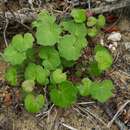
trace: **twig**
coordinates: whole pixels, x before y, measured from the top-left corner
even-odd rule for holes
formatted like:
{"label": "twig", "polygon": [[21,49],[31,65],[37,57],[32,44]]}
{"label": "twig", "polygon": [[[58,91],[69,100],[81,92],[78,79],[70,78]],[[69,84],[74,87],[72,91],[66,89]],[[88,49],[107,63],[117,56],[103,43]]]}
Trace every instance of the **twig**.
{"label": "twig", "polygon": [[[128,129],[122,121],[117,118],[116,117],[115,121],[114,121],[117,126],[120,130],[128,130]],[[100,106],[105,108],[104,109],[104,110],[106,113],[110,118],[113,118],[113,115],[111,111],[108,106],[108,105],[105,104],[105,106]]]}
{"label": "twig", "polygon": [[129,99],[126,103],[121,106],[117,112],[112,119],[107,125],[108,128],[110,128],[113,123],[119,115],[120,114],[121,114],[123,110],[130,102],[130,101]]}
{"label": "twig", "polygon": [[60,124],[70,130],[79,130],[71,126],[64,123],[60,123]]}
{"label": "twig", "polygon": [[86,109],[76,105],[77,107],[78,108],[85,113],[87,113],[94,117],[96,119],[105,126],[107,125],[105,122],[96,115],[91,112],[86,108]]}
{"label": "twig", "polygon": [[93,104],[96,102],[80,102],[76,104],[80,105],[84,105]]}
{"label": "twig", "polygon": [[36,115],[36,117],[41,117],[41,116],[45,117],[45,116],[49,115],[52,110],[54,106],[54,103],[50,108],[50,109],[44,112],[42,112]]}
{"label": "twig", "polygon": [[[5,27],[3,33],[3,35],[6,47],[8,46],[8,43],[6,37],[6,32],[9,22],[9,21],[6,17],[5,22]],[[6,11],[5,13],[5,18],[6,16]]]}

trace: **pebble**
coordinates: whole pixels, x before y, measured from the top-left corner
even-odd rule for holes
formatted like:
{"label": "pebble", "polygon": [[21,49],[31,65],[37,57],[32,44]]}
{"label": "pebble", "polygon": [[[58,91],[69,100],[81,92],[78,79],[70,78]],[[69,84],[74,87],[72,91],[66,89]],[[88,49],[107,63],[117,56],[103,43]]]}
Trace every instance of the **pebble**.
{"label": "pebble", "polygon": [[108,36],[107,40],[114,42],[117,42],[121,40],[121,36],[122,37],[120,32],[113,32]]}

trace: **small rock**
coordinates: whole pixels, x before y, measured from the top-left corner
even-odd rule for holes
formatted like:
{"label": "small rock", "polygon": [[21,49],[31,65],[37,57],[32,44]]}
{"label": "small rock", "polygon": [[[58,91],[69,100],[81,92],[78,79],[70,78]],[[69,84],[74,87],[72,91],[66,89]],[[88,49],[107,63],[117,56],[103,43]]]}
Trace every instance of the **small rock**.
{"label": "small rock", "polygon": [[121,34],[118,32],[113,32],[108,36],[107,40],[114,41],[112,42],[117,42],[121,40]]}

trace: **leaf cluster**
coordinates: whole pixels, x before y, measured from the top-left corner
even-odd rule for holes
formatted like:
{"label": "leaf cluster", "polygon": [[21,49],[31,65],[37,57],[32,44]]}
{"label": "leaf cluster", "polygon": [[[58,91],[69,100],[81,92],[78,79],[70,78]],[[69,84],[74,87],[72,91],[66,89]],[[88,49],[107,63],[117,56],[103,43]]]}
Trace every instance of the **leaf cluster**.
{"label": "leaf cluster", "polygon": [[[67,73],[64,68],[68,67],[73,66],[80,57],[82,53],[82,50],[88,45],[87,38],[88,36],[93,37],[97,35],[100,30],[105,24],[105,18],[101,14],[98,18],[92,17],[87,17],[85,9],[73,9],[71,13],[72,19],[65,19],[61,20],[59,24],[56,21],[56,16],[52,14],[45,10],[39,13],[37,20],[32,23],[32,27],[37,31],[35,35],[36,39],[35,42],[32,34],[28,33],[23,34],[18,34],[13,37],[11,42],[9,46],[4,50],[3,57],[10,65],[5,74],[5,79],[13,86],[21,86],[21,89],[24,94],[24,104],[27,111],[35,113],[40,111],[45,104],[45,100],[44,93],[40,94],[35,92],[36,88],[41,87],[48,87],[48,93],[52,102],[56,105],[63,108],[69,107],[75,103],[79,92],[80,96],[90,96],[95,99],[101,102],[105,102],[108,98],[112,96],[113,85],[111,81],[107,80],[100,82],[94,82],[87,78],[84,78],[80,84],[76,85],[69,81]],[[91,76],[98,75],[110,67],[112,63],[112,57],[108,50],[101,46],[96,46],[94,52],[94,56],[92,61],[90,62],[88,71]]]}

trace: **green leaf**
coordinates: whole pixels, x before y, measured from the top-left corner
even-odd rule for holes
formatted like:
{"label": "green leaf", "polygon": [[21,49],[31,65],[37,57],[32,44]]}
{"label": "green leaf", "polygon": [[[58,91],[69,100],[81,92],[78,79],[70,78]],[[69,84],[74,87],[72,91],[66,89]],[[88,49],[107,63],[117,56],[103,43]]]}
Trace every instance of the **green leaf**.
{"label": "green leaf", "polygon": [[34,80],[26,80],[22,83],[22,87],[25,92],[32,92],[34,88],[35,84]]}
{"label": "green leaf", "polygon": [[95,37],[98,33],[98,31],[96,27],[91,27],[93,28],[89,28],[88,31],[88,36],[93,37]]}
{"label": "green leaf", "polygon": [[36,70],[36,80],[39,84],[44,85],[48,84],[48,82],[49,70],[48,72],[45,68],[44,70],[43,67],[39,65],[37,65]]}
{"label": "green leaf", "polygon": [[77,96],[77,88],[73,86],[73,84],[69,81],[65,81],[58,85],[58,89],[56,88],[51,89],[50,95],[51,99],[52,102],[56,105],[60,107],[64,108],[68,107],[72,105],[76,102]]}
{"label": "green leaf", "polygon": [[62,57],[69,61],[72,60],[77,60],[81,55],[81,51],[87,44],[86,39],[84,38],[78,39],[77,40],[75,36],[71,35],[65,35],[60,41],[60,43],[58,45],[58,49],[61,56]]}
{"label": "green leaf", "polygon": [[28,80],[34,80],[35,81],[36,80],[39,84],[44,85],[46,85],[48,83],[48,79],[49,73],[46,69],[43,69],[43,67],[39,65],[33,64],[35,63],[31,63],[26,67],[25,72],[25,79]]}
{"label": "green leaf", "polygon": [[46,46],[52,46],[58,42],[59,42],[60,35],[61,31],[59,27],[57,26],[59,25],[53,24],[51,25],[47,24],[49,25],[44,26],[46,25],[40,25],[37,29],[36,35],[37,41],[38,44]]}
{"label": "green leaf", "polygon": [[85,37],[87,34],[87,29],[84,23],[80,24],[74,22],[74,20],[69,21],[71,20],[67,21],[63,21],[61,24],[61,26],[64,28],[62,29],[71,33],[71,34],[76,36],[80,38],[81,37]]}
{"label": "green leaf", "polygon": [[75,63],[75,61],[69,61],[63,58],[61,58],[61,62],[64,67],[72,67]]}
{"label": "green leaf", "polygon": [[98,51],[104,51],[108,52],[108,50],[103,46],[99,44],[98,43],[94,49],[94,51],[95,55]]}
{"label": "green leaf", "polygon": [[73,20],[77,23],[84,23],[82,22],[86,21],[86,11],[83,9],[73,9],[71,13],[71,16],[75,19]]}
{"label": "green leaf", "polygon": [[56,17],[54,15],[50,15],[50,13],[46,10],[41,11],[38,15],[38,17],[36,21],[34,21],[36,22],[32,24],[36,26],[33,27],[37,27],[41,25],[42,24],[49,24],[47,23],[51,24],[55,22],[56,21]]}
{"label": "green leaf", "polygon": [[96,52],[95,59],[97,61],[99,69],[101,70],[105,70],[109,68],[110,68],[111,64],[112,66],[113,60],[112,56],[106,48],[102,49],[100,47],[100,50]]}
{"label": "green leaf", "polygon": [[93,62],[90,62],[88,70],[90,76],[100,76],[102,72],[99,68],[98,65],[99,64],[95,61],[91,61]]}
{"label": "green leaf", "polygon": [[103,28],[105,26],[106,22],[106,20],[104,16],[103,15],[99,15],[98,18],[97,23],[97,27]]}
{"label": "green leaf", "polygon": [[33,34],[27,33],[23,35],[25,36],[24,37],[20,34],[15,35],[13,38],[11,43],[12,45],[17,51],[22,52],[26,51],[27,49],[32,48],[34,40],[33,36],[31,35]]}
{"label": "green leaf", "polygon": [[88,17],[87,24],[88,27],[92,27],[92,26],[96,25],[97,21],[97,19],[95,17],[91,16],[92,17]]}
{"label": "green leaf", "polygon": [[57,68],[61,63],[59,54],[57,50],[55,48],[51,47],[44,47],[40,49],[39,55],[41,59],[43,59],[42,65],[47,69],[49,70],[53,70]]}
{"label": "green leaf", "polygon": [[25,97],[24,101],[25,107],[28,112],[35,113],[40,112],[41,108],[44,106],[45,100],[43,95],[41,95],[41,94],[35,97],[34,95],[30,94],[29,94]]}
{"label": "green leaf", "polygon": [[59,42],[60,35],[61,31],[60,27],[55,23],[55,19],[57,19],[52,15],[51,15],[46,11],[44,11],[40,13],[39,16],[38,20],[36,21],[34,26],[38,27],[37,28],[36,35],[37,43],[41,45],[48,46],[52,46],[58,42]]}
{"label": "green leaf", "polygon": [[51,78],[51,82],[54,84],[58,84],[64,81],[66,81],[67,77],[66,73],[63,73],[61,69],[57,69],[52,73]]}
{"label": "green leaf", "polygon": [[82,81],[82,84],[78,85],[77,87],[81,96],[89,96],[90,95],[92,82],[90,79],[86,78],[85,77]]}
{"label": "green leaf", "polygon": [[26,58],[26,53],[21,53],[19,52],[14,48],[10,45],[4,50],[3,58],[4,56],[5,61],[10,62],[10,64],[15,65],[19,65],[23,63],[23,62]]}
{"label": "green leaf", "polygon": [[93,83],[91,89],[92,87],[91,92],[91,94],[92,98],[96,99],[100,102],[102,103],[107,101],[112,95],[112,91],[114,88],[113,84],[111,80],[105,80],[100,83],[97,82]]}
{"label": "green leaf", "polygon": [[31,48],[27,50],[26,53],[27,58],[27,62],[35,62],[35,58],[36,54],[35,53],[35,49],[33,48]]}
{"label": "green leaf", "polygon": [[11,84],[9,85],[16,86],[17,84],[17,71],[15,67],[9,67],[6,71],[5,76],[5,80],[6,80]]}
{"label": "green leaf", "polygon": [[36,64],[32,63],[29,63],[25,70],[25,74],[24,75],[26,80],[34,80],[35,82],[36,76]]}

